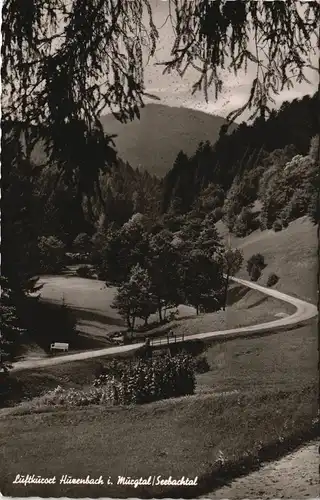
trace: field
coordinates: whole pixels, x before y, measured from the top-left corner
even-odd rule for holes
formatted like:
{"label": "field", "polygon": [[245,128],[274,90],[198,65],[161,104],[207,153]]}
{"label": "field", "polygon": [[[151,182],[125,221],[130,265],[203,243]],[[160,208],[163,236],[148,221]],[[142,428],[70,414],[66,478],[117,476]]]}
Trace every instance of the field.
{"label": "field", "polygon": [[[126,497],[183,496],[192,498],[211,491],[239,474],[239,464],[243,465],[243,472],[256,467],[259,462],[273,458],[314,435],[318,404],[317,362],[317,324],[315,319],[303,327],[259,338],[237,339],[210,346],[206,353],[211,371],[197,376],[196,395],[130,408],[87,407],[79,409],[60,408],[53,410],[30,403],[1,411],[0,451],[0,489],[3,495],[20,495],[89,497],[104,496]],[[314,247],[309,248],[316,229],[306,220],[298,220],[280,233],[269,232],[252,235],[241,242],[246,256],[259,252],[265,256],[268,266],[261,281],[273,270],[280,276],[278,288],[285,292],[316,302],[314,291],[316,261]],[[82,386],[90,383],[102,360],[91,360],[31,373],[19,373],[19,381],[27,386],[52,387],[58,384]],[[50,490],[45,487],[11,485],[16,473],[34,474],[31,463],[37,463],[37,474],[61,477],[62,473],[79,477],[103,475],[105,480],[111,475],[114,484],[94,487],[57,486]],[[178,492],[165,489],[135,489],[115,484],[118,475],[144,477],[154,474],[166,477],[199,476],[199,487]],[[250,305],[260,300],[258,307],[265,308],[264,314],[275,314],[277,304],[264,301],[253,292],[249,292],[234,306],[245,315]],[[200,318],[181,320],[181,325],[204,320]]]}
{"label": "field", "polygon": [[[115,484],[118,475],[137,477],[156,474],[164,477],[199,476],[199,488],[185,492],[191,498],[217,485],[217,475],[221,482],[232,475],[232,465],[243,461],[243,466],[257,464],[257,458],[266,459],[269,455],[274,456],[274,447],[283,441],[298,442],[301,435],[309,432],[316,410],[316,393],[308,390],[295,390],[288,394],[273,391],[262,394],[254,389],[247,394],[215,397],[210,394],[165,401],[135,408],[112,408],[96,407],[23,414],[1,418],[0,442],[1,446],[1,475],[0,486],[2,494],[18,496],[33,495],[41,496],[104,497],[114,496],[118,498],[129,496],[146,497],[151,491],[117,486],[91,487],[59,486],[50,488],[43,486],[31,486],[27,488],[11,484],[16,474],[21,473],[48,476],[68,474],[78,477],[85,477],[88,473],[97,478],[101,474],[106,480],[110,475]],[[152,496],[163,495],[169,497],[175,494],[172,490],[152,488]],[[37,464],[36,471],[31,464]]]}

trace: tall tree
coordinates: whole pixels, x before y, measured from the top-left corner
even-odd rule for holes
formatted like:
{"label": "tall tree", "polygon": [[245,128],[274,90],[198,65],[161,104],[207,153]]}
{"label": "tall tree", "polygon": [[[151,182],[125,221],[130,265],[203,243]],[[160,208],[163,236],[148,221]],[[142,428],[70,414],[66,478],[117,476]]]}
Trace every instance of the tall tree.
{"label": "tall tree", "polygon": [[[6,373],[10,367],[10,362],[12,361],[12,357],[19,342],[20,336],[24,332],[17,307],[20,298],[14,297],[16,292],[9,288],[8,281],[5,277],[1,277],[1,292],[0,303],[1,321],[0,344],[0,371]],[[3,375],[0,372],[0,377]],[[1,379],[1,386],[3,382]],[[0,394],[2,392],[0,388]]]}
{"label": "tall tree", "polygon": [[185,303],[195,307],[197,315],[201,311],[211,312],[220,308],[223,285],[223,281],[221,268],[217,260],[213,259],[207,254],[200,249],[193,249],[190,253],[186,254],[183,260],[183,268],[184,272],[183,279],[183,291]]}
{"label": "tall tree", "polygon": [[35,193],[35,184],[39,173],[37,168],[25,156],[18,136],[4,126],[1,142],[2,149],[1,153],[2,177],[2,274],[9,279],[9,288],[16,290],[19,285],[22,290],[28,288],[29,279],[38,271],[39,253],[37,242],[41,220],[42,206],[39,198]]}
{"label": "tall tree", "polygon": [[143,268],[149,253],[149,246],[148,235],[145,228],[140,214],[134,214],[120,229],[107,231],[106,233],[102,232],[101,237],[96,239],[95,248],[99,255],[101,278],[106,279],[108,283],[118,284],[127,281],[131,270],[136,264],[140,264]]}
{"label": "tall tree", "polygon": [[147,262],[147,268],[152,282],[153,292],[157,299],[157,307],[160,323],[163,319],[163,310],[165,311],[170,307],[176,307],[182,302],[181,287],[181,279],[180,270],[181,256],[179,248],[175,247],[173,233],[167,230],[163,230],[150,237],[150,253]]}
{"label": "tall tree", "polygon": [[146,324],[150,315],[155,312],[157,307],[155,298],[152,292],[152,286],[150,278],[147,271],[138,264],[131,269],[128,281],[121,284],[118,290],[114,301],[111,307],[118,309],[119,313],[126,321],[127,325],[130,330],[133,330],[135,326],[136,318],[143,318]]}

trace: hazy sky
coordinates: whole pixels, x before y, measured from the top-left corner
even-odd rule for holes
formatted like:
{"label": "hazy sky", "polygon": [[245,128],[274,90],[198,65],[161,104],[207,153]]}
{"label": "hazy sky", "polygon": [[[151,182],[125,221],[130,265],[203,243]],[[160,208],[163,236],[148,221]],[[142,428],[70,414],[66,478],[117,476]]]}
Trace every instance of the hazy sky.
{"label": "hazy sky", "polygon": [[[206,112],[226,116],[229,112],[245,103],[248,98],[252,80],[254,77],[254,65],[249,66],[247,74],[243,73],[236,78],[226,71],[224,83],[224,94],[216,101],[214,97],[213,92],[209,92],[209,102],[206,103],[202,91],[192,96],[191,91],[192,83],[196,80],[197,74],[195,70],[191,70],[185,75],[183,79],[178,75],[174,73],[162,75],[163,68],[155,65],[155,63],[168,59],[170,55],[170,50],[173,38],[173,33],[170,21],[165,22],[168,12],[168,4],[167,0],[151,0],[153,11],[154,21],[160,33],[157,52],[154,60],[150,62],[146,69],[145,76],[145,83],[148,90],[161,98],[161,102],[168,105],[181,106],[202,110]],[[290,90],[285,90],[278,96],[276,96],[278,106],[285,100],[290,100],[304,95],[308,93],[314,93],[318,84],[318,80],[317,73],[311,70],[307,75],[312,82],[312,85],[305,83],[298,85],[296,83],[294,88]],[[245,119],[247,115],[243,115],[241,119]],[[163,28],[159,29],[163,24]]]}

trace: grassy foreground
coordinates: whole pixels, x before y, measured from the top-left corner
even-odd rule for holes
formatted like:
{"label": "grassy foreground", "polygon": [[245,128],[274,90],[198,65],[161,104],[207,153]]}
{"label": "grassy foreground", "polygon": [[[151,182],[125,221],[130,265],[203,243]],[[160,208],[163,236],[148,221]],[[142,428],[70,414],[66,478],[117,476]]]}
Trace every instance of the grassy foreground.
{"label": "grassy foreground", "polygon": [[[243,467],[266,458],[272,447],[284,441],[295,441],[304,433],[310,432],[316,412],[316,393],[308,388],[291,392],[270,392],[262,395],[254,391],[249,394],[214,397],[210,395],[194,396],[151,404],[143,407],[127,408],[111,408],[96,407],[25,414],[1,418],[0,445],[1,453],[0,488],[3,495],[24,496],[120,497],[180,496],[179,492],[167,487],[135,488],[117,485],[118,474],[137,478],[158,475],[165,477],[198,476],[198,488],[190,488],[183,492],[184,496],[192,497],[221,482],[232,473],[233,465],[243,461]],[[27,473],[59,478],[65,473],[76,477],[98,477],[102,475],[106,482],[110,475],[114,485],[92,486],[48,485],[31,485],[27,487],[11,484],[17,474]]]}

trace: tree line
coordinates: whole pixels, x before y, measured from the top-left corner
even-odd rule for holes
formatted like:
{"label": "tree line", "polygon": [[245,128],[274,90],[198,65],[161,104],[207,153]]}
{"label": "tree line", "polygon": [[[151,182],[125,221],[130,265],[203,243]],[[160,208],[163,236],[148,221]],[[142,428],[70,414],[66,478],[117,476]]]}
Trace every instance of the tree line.
{"label": "tree line", "polygon": [[[307,155],[311,140],[318,132],[318,92],[312,96],[305,95],[302,99],[295,99],[290,102],[284,102],[278,110],[273,110],[267,119],[257,118],[252,124],[242,123],[229,135],[222,127],[218,141],[213,145],[208,142],[199,144],[198,148],[194,155],[189,158],[182,152],[178,154],[172,168],[168,173],[164,180],[162,204],[162,211],[167,212],[173,204],[180,204],[181,210],[185,212],[191,209],[192,205],[203,189],[211,183],[222,187],[225,193],[229,190],[236,177],[242,179],[245,174],[257,169],[271,152],[275,150],[280,150],[290,145],[294,146],[296,154]],[[190,185],[194,186],[192,190],[185,188]]]}
{"label": "tree line", "polygon": [[228,276],[239,269],[242,263],[242,256],[239,251],[225,248],[214,226],[208,218],[182,217],[177,220],[173,217],[153,225],[141,214],[136,214],[120,228],[101,232],[99,244],[93,251],[94,262],[99,271],[99,278],[119,288],[113,305],[125,320],[129,329],[133,330],[136,324],[136,319],[141,318],[146,325],[150,316],[157,313],[159,321],[163,321],[168,310],[182,304],[193,306],[198,314],[202,311],[215,311],[225,306],[226,296],[226,280],[223,272],[227,272]]}

